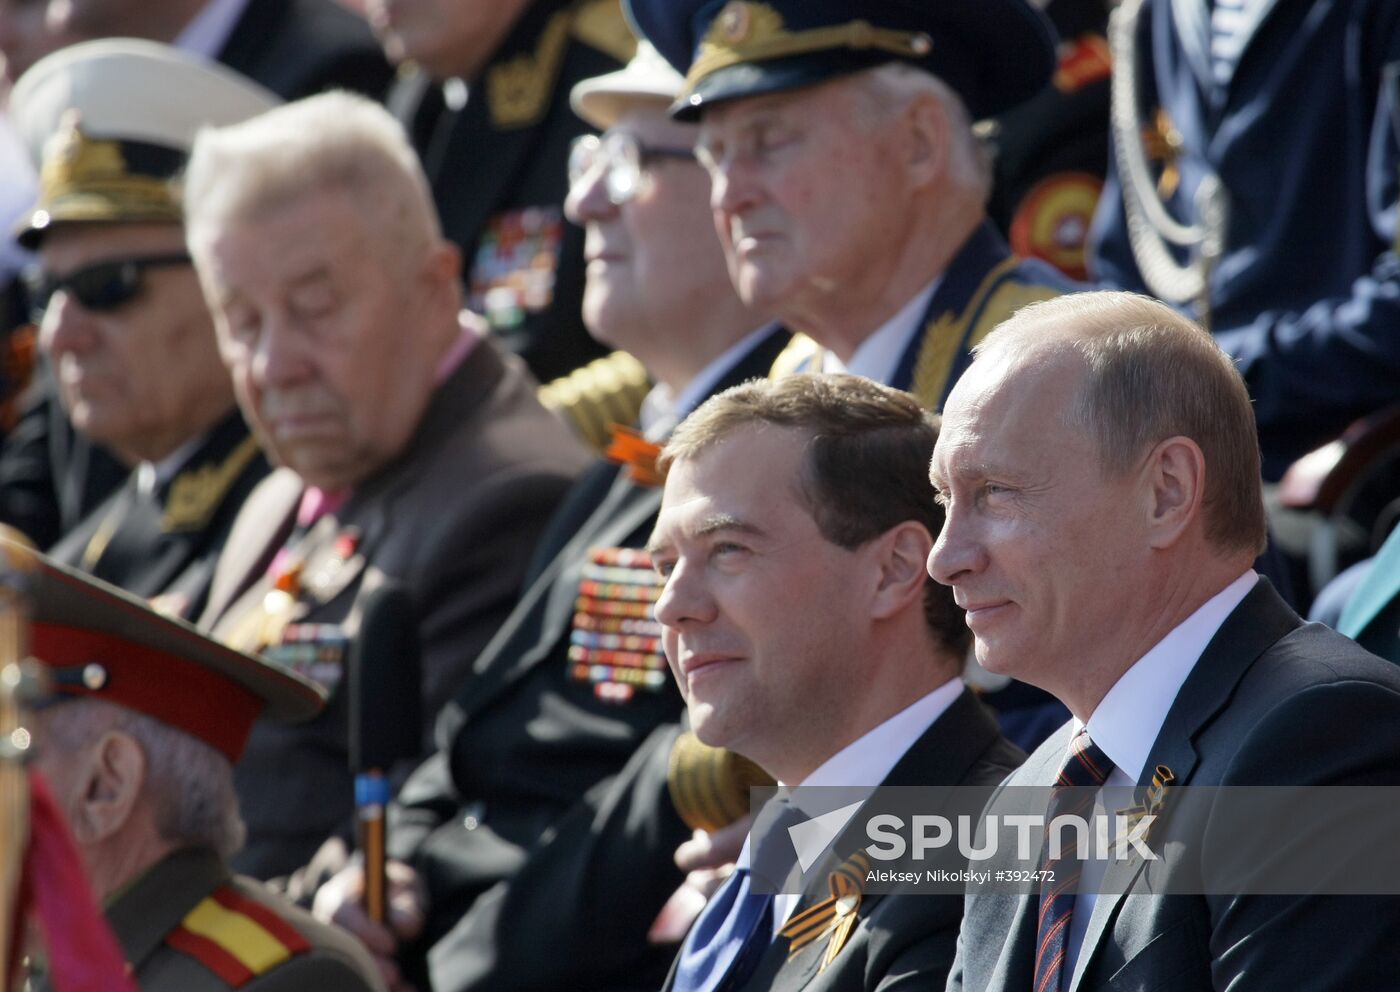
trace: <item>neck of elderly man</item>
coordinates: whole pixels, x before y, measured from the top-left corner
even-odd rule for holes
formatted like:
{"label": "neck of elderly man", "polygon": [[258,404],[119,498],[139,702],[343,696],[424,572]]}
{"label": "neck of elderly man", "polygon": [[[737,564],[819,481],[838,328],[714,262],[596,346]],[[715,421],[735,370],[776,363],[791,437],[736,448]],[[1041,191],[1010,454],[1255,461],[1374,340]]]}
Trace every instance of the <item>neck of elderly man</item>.
{"label": "neck of elderly man", "polygon": [[[699,146],[713,178],[712,206],[736,286],[747,304],[776,315],[792,330],[803,332],[848,362],[863,342],[941,275],[985,217],[989,172],[958,98],[934,76],[916,70],[882,66],[801,89],[724,101],[704,111]],[[747,150],[748,136],[766,129],[778,132],[778,150]]]}
{"label": "neck of elderly man", "polygon": [[929,196],[912,199],[908,225],[890,232],[882,257],[872,258],[869,265],[850,274],[814,275],[798,294],[776,309],[778,317],[789,329],[806,335],[832,351],[843,362],[849,362],[866,339],[870,337],[943,273],[962,245],[984,219],[983,209],[958,196]]}
{"label": "neck of elderly man", "polygon": [[39,747],[37,770],[47,778],[55,798],[66,817],[94,893],[99,902],[107,900],[179,848],[181,844],[163,836],[159,821],[161,808],[170,804],[172,796],[155,797],[150,772],[151,759],[139,741],[113,718],[118,708],[102,703],[79,700],[40,710],[35,720],[35,737]]}

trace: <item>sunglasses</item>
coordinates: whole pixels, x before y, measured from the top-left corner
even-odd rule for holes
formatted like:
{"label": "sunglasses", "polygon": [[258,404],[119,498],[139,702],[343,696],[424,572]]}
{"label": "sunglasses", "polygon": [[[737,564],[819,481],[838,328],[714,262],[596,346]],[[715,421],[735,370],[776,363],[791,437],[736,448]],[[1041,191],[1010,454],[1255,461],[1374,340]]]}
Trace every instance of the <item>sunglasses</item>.
{"label": "sunglasses", "polygon": [[172,253],[141,258],[109,260],[92,264],[62,276],[51,275],[36,266],[26,272],[25,279],[32,321],[40,323],[54,293],[63,290],[86,310],[100,312],[115,310],[135,298],[143,288],[144,272],[150,268],[191,264],[188,253]]}
{"label": "sunglasses", "polygon": [[591,135],[580,136],[571,143],[568,165],[569,186],[574,187],[600,169],[604,170],[606,190],[610,201],[619,206],[635,198],[643,188],[645,170],[656,160],[696,160],[693,150],[646,145],[629,132],[610,132],[601,138]]}

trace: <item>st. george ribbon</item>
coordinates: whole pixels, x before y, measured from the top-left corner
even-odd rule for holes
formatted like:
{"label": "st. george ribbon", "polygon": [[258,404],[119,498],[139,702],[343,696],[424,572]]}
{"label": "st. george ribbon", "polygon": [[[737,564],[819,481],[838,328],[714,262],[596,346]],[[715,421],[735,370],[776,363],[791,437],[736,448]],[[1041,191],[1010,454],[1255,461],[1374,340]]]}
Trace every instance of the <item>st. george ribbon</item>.
{"label": "st. george ribbon", "polygon": [[378,923],[386,919],[386,809],[391,797],[390,768],[421,751],[420,646],[412,601],[399,583],[389,580],[371,592],[365,602],[359,630],[349,653],[349,758],[351,771],[355,773],[355,791],[360,848],[364,859],[366,912]]}

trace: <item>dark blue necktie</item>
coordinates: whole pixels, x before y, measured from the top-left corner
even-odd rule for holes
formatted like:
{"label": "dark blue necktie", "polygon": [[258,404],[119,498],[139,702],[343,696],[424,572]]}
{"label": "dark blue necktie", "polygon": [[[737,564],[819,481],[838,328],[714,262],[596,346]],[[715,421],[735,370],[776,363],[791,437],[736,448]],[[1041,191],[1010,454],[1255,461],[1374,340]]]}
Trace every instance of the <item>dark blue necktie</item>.
{"label": "dark blue necktie", "polygon": [[[754,885],[753,870],[747,867],[737,868],[710,900],[683,943],[672,992],[714,992],[721,988],[738,988],[751,975],[774,937],[774,892],[780,891],[796,859],[787,828],[807,817],[786,801],[776,800],[766,806],[750,834],[751,864],[769,884]],[[768,890],[766,895],[752,891],[755,887]]]}
{"label": "dark blue necktie", "polygon": [[750,973],[772,938],[774,896],[757,894],[750,891],[752,875],[748,868],[738,868],[708,903],[683,944],[672,992],[714,992],[731,973],[736,984]]}

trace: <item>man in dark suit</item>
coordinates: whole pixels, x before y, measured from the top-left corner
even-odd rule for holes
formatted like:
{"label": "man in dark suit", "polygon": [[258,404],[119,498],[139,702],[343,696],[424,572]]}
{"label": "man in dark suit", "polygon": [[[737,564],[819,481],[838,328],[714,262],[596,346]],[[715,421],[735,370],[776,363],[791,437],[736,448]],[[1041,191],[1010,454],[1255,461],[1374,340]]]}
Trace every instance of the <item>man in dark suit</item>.
{"label": "man in dark suit", "polygon": [[[1379,731],[1400,721],[1400,672],[1319,625],[1305,625],[1249,566],[1266,539],[1257,438],[1245,384],[1232,362],[1199,328],[1162,303],[1125,293],[1069,296],[1025,309],[990,336],[950,398],[930,471],[948,518],[928,563],[932,576],[953,588],[967,615],[982,665],[1041,686],[1065,702],[1074,719],[1033,754],[1007,785],[1127,786],[1172,808],[1152,779],[1175,786],[1315,786],[1400,784],[1400,737]],[[1156,988],[1189,989],[1376,988],[1393,982],[1400,902],[1248,893],[1162,896],[1188,866],[1139,860],[1126,872],[1079,886],[1027,895],[970,891],[952,990]],[[1343,937],[1347,953],[1328,954],[1317,942]]]}
{"label": "man in dark suit", "polygon": [[[20,2],[25,11],[6,12],[14,0],[0,0],[0,37],[16,46],[13,71],[28,65],[18,57],[29,50],[45,51],[88,38],[137,37],[169,44],[191,54],[215,59],[288,100],[332,88],[350,89],[379,99],[386,93],[392,73],[364,22],[333,0],[78,0],[72,3]],[[55,396],[55,388],[46,366],[40,365],[20,418],[0,455],[0,519],[23,530],[35,543],[48,548],[113,491],[127,475],[127,467],[108,450],[72,428]]]}
{"label": "man in dark suit", "polygon": [[[788,337],[741,303],[731,288],[722,253],[712,237],[676,238],[677,232],[708,233],[708,178],[689,153],[695,128],[671,121],[664,112],[682,81],[654,52],[643,48],[625,70],[580,82],[573,91],[573,106],[605,136],[582,138],[574,158],[568,213],[584,230],[588,280],[582,313],[599,341],[634,353],[658,381],[643,407],[640,438],[618,434],[629,464],[600,461],[573,489],[540,542],[520,604],[475,664],[477,678],[446,711],[439,728],[444,745],[404,786],[390,847],[423,882],[422,927],[381,928],[369,923],[359,905],[360,872],[352,866],[319,891],[315,911],[347,926],[381,954],[406,939],[399,961],[413,973],[425,963],[435,990],[512,990],[548,987],[654,990],[663,978],[672,952],[646,943],[647,925],[682,878],[671,863],[673,849],[690,834],[667,795],[666,768],[680,703],[661,666],[658,627],[647,609],[660,587],[641,548],[651,530],[662,495],[650,458],[678,420],[711,393],[765,373]],[[595,804],[625,764],[624,781],[650,771],[634,805],[619,804],[600,817]],[[599,848],[625,846],[635,860],[624,884],[608,876]],[[400,886],[404,898],[415,893],[405,873]],[[542,956],[541,941],[558,950]]]}
{"label": "man in dark suit", "polygon": [[[239,122],[277,104],[274,95],[231,71],[159,44],[125,39],[74,45],[42,60],[23,77],[10,104],[14,121],[44,168],[40,197],[20,230],[20,241],[38,252],[40,268],[33,295],[42,315],[40,347],[54,371],[63,410],[86,437],[115,451],[131,467],[123,485],[51,549],[52,556],[144,597],[159,597],[161,608],[188,619],[202,611],[217,558],[243,500],[269,468],[240,415],[214,339],[212,323],[185,248],[180,206],[169,180],[184,163],[198,127]],[[186,97],[177,104],[160,99],[173,91]]]}
{"label": "man in dark suit", "polygon": [[468,306],[485,316],[493,331],[509,349],[521,355],[542,383],[565,374],[602,353],[588,335],[578,309],[585,282],[581,231],[563,216],[569,143],[589,129],[569,108],[569,92],[577,81],[614,70],[632,55],[635,42],[622,19],[618,0],[496,0],[486,3],[434,0],[370,0],[367,16],[392,60],[417,66],[399,78],[387,103],[405,125],[422,157],[447,236],[463,251]]}
{"label": "man in dark suit", "polygon": [[201,131],[186,176],[187,231],[235,392],[256,435],[280,469],[254,491],[236,522],[200,624],[219,638],[308,672],[332,692],[331,705],[316,722],[291,730],[258,726],[237,778],[251,837],[239,863],[260,877],[286,873],[304,863],[351,813],[353,792],[347,761],[347,692],[341,676],[369,595],[384,582],[402,582],[414,614],[404,619],[422,646],[422,746],[428,744],[430,717],[473,679],[471,664],[513,606],[531,552],[547,520],[587,457],[565,426],[539,406],[529,374],[482,335],[479,322],[460,319],[459,253],[440,234],[424,176],[401,130],[384,109],[359,96],[336,92],[304,99],[235,127]]}
{"label": "man in dark suit", "polygon": [[[912,397],[856,376],[797,376],[738,387],[708,401],[679,427],[661,455],[667,478],[661,512],[647,548],[666,583],[655,612],[665,629],[666,656],[700,741],[740,752],[795,791],[823,787],[993,785],[1022,759],[959,676],[969,634],[950,592],[929,581],[923,564],[942,521],[923,467],[937,437],[936,421]],[[838,865],[814,872],[793,894],[764,895],[752,872],[762,868],[748,849],[689,932],[666,987],[673,992],[708,992],[715,989],[880,989],[904,982],[937,987],[952,963],[961,906],[960,897],[863,893],[865,872],[853,873],[842,906],[833,905]],[[851,911],[856,921],[805,940],[806,927]]]}

